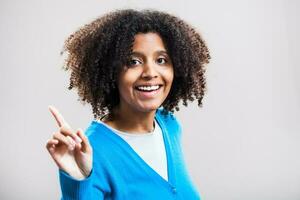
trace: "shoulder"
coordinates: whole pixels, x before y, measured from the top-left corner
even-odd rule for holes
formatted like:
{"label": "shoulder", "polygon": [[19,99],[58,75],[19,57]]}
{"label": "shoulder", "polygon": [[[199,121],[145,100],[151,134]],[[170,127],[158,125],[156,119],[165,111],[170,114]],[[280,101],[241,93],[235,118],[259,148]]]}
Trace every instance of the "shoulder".
{"label": "shoulder", "polygon": [[109,130],[108,129],[105,125],[100,122],[93,120],[92,120],[87,128],[86,127],[85,134],[88,138],[90,142],[92,147],[96,149],[103,150],[111,143],[110,134],[108,134]]}
{"label": "shoulder", "polygon": [[167,123],[179,123],[175,115],[173,115],[175,114],[162,108],[160,108],[156,110],[156,117],[161,119],[162,120]]}
{"label": "shoulder", "polygon": [[96,137],[94,136],[98,133],[97,132],[101,131],[102,128],[103,130],[103,128],[100,122],[93,120],[92,120],[86,130],[85,133],[88,138],[92,137]]}
{"label": "shoulder", "polygon": [[168,130],[170,132],[176,133],[180,135],[181,133],[181,126],[178,120],[174,114],[162,108],[159,108],[156,112],[156,119],[160,122],[162,126]]}

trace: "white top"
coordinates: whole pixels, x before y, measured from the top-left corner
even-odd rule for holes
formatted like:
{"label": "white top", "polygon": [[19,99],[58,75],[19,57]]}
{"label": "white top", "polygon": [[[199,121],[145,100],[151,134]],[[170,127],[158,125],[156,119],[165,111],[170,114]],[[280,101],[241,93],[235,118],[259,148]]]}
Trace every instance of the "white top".
{"label": "white top", "polygon": [[162,177],[166,180],[168,180],[167,165],[167,161],[164,143],[162,132],[161,128],[155,120],[155,127],[153,132],[147,133],[129,133],[120,131],[113,128],[99,120],[97,121],[103,124],[114,131],[118,135],[126,141],[143,160],[154,170]]}

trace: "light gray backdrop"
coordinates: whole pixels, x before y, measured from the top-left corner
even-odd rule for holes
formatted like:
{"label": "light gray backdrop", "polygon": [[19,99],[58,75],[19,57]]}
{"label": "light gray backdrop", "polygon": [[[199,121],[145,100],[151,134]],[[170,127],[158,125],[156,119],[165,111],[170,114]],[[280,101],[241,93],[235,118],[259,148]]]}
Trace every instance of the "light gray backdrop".
{"label": "light gray backdrop", "polygon": [[61,69],[63,59],[59,56],[64,40],[79,27],[100,15],[116,8],[155,8],[175,14],[196,26],[206,40],[211,51],[212,61],[207,69],[208,89],[203,108],[199,109],[193,104],[177,113],[184,129],[183,141],[187,164],[192,177],[204,200],[300,200],[300,86],[299,51],[300,41],[299,18],[300,1],[271,0],[199,1],[194,0],[174,1],[160,1],[122,0],[116,1],[76,0],[30,0],[24,1],[2,0],[0,4],[0,56],[1,60],[0,75],[0,86],[1,96],[0,100],[1,118],[0,173],[1,179],[0,200],[33,199],[51,200],[60,198],[57,169],[45,148],[46,141],[56,129],[56,125],[47,109],[47,105],[52,104],[57,106],[72,126],[86,128],[92,118],[90,107],[80,105],[75,92],[67,90],[68,74]]}

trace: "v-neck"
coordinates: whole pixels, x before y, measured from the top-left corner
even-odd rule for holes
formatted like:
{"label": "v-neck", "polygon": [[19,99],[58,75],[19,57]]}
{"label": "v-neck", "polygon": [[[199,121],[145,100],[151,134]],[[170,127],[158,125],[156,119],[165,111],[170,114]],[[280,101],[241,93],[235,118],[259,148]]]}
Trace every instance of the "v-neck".
{"label": "v-neck", "polygon": [[98,124],[106,128],[109,131],[104,131],[104,133],[108,133],[107,135],[118,141],[120,145],[122,145],[133,158],[138,162],[139,162],[141,167],[147,172],[150,177],[155,177],[157,178],[153,178],[162,184],[173,189],[175,186],[175,178],[174,173],[173,158],[171,153],[170,144],[170,138],[166,128],[163,123],[161,118],[156,113],[155,118],[155,119],[160,127],[161,127],[166,156],[167,160],[167,168],[168,180],[165,179],[159,174],[141,157],[125,140],[104,124],[100,123],[101,122],[93,121],[93,122]]}

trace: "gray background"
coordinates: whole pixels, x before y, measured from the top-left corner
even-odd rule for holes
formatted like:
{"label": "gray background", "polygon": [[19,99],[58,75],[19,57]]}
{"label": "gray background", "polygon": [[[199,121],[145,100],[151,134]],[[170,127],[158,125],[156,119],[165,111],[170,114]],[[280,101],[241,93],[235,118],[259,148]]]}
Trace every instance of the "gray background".
{"label": "gray background", "polygon": [[172,13],[191,23],[202,33],[211,51],[212,61],[207,70],[208,89],[203,108],[199,109],[194,103],[176,114],[184,129],[183,141],[187,164],[194,181],[204,200],[300,200],[300,98],[299,37],[300,1],[268,0],[238,1],[193,1],[189,0],[179,1],[160,1],[122,0],[116,1],[76,0],[53,0],[1,1],[0,5],[0,56],[1,60],[0,75],[1,142],[0,149],[0,174],[1,178],[0,199],[50,199],[58,199],[60,195],[57,172],[57,168],[45,148],[46,141],[56,129],[56,125],[47,109],[48,103],[57,106],[72,126],[86,128],[92,118],[90,107],[81,105],[77,100],[76,92],[67,90],[68,74],[61,69],[63,59],[59,54],[65,38],[79,27],[105,12],[118,8],[155,8]]}

